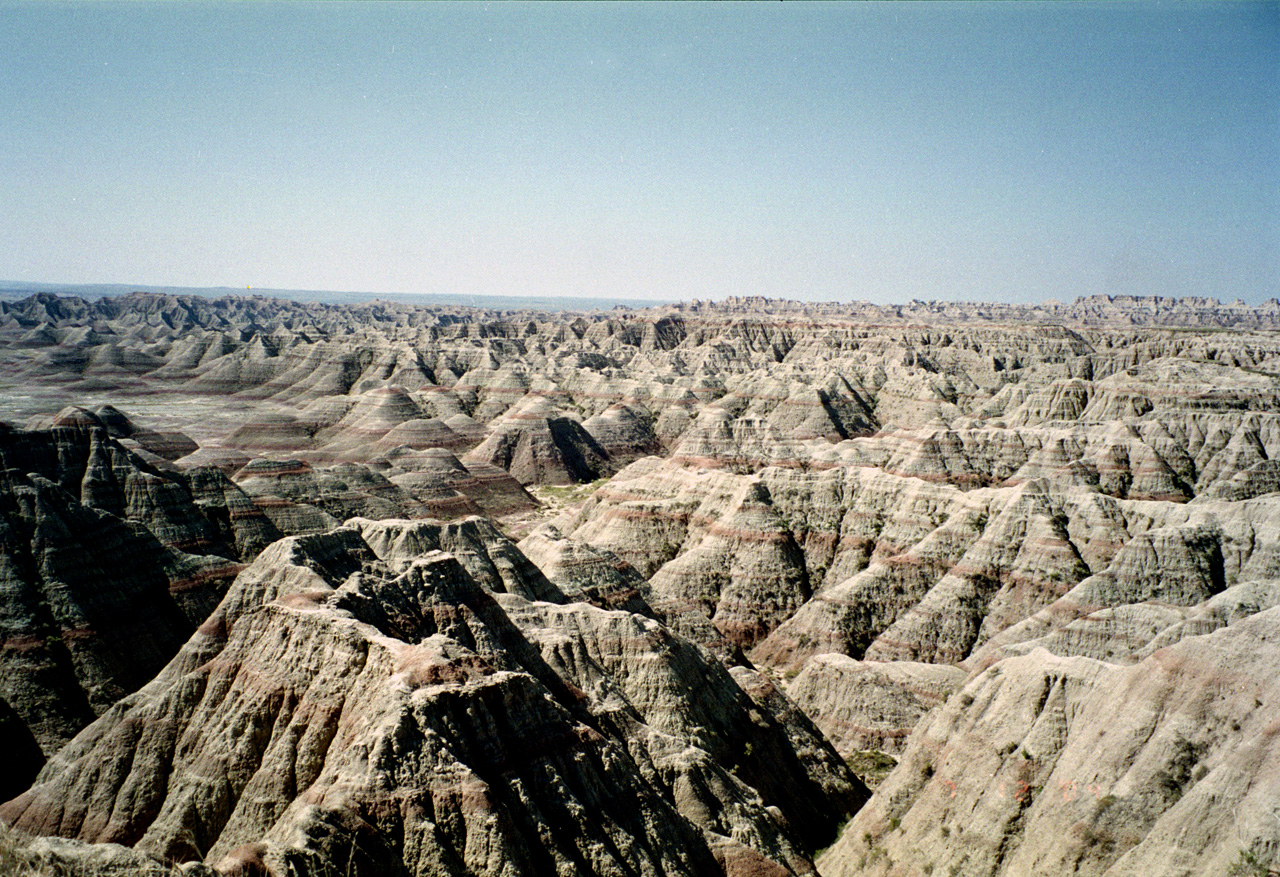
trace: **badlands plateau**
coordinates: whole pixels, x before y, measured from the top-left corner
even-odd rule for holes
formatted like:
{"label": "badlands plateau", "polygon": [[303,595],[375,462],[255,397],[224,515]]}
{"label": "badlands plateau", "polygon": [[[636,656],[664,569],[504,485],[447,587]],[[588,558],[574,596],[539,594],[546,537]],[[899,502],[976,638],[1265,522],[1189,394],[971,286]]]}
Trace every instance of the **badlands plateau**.
{"label": "badlands plateau", "polygon": [[655,875],[982,875],[1275,875],[1280,868],[1280,304],[1097,296],[1065,304],[813,304],[754,299],[577,313],[138,294],[92,301],[45,293],[0,303],[0,734],[0,872],[36,875]]}

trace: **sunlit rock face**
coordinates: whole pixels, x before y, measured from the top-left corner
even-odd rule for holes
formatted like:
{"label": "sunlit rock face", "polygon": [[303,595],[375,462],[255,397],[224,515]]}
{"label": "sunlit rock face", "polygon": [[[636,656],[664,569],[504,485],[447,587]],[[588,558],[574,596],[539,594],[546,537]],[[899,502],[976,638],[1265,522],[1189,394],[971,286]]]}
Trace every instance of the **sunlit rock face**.
{"label": "sunlit rock face", "polygon": [[813,873],[810,856],[866,798],[865,790],[812,725],[767,680],[731,674],[713,658],[644,615],[571,602],[491,526],[474,522],[433,528],[410,522],[359,522],[356,527],[278,541],[242,573],[221,605],[150,685],[125,699],[58,754],[29,791],[5,805],[0,815],[23,831],[122,844],[168,860],[202,859],[228,870],[250,855],[272,869],[315,869],[334,861],[351,861],[352,873],[497,874],[547,872],[673,874]]}
{"label": "sunlit rock face", "polygon": [[1234,867],[1272,855],[1277,794],[1274,784],[1251,779],[1274,774],[1280,762],[1274,736],[1280,609],[1269,609],[1208,634],[1189,637],[1125,667],[1085,657],[1059,657],[1041,649],[1000,662],[978,674],[915,730],[899,765],[819,863],[824,875],[917,873],[932,871],[1010,875],[1074,873],[1121,875],[1229,874]]}
{"label": "sunlit rock face", "polygon": [[6,638],[0,734],[52,757],[38,781],[14,780],[4,817],[34,831],[131,844],[128,854],[203,860],[230,873],[346,866],[356,873],[813,873],[813,856],[862,798],[841,757],[890,772],[819,863],[822,874],[1200,874],[1280,867],[1271,731],[1280,564],[1280,306],[1102,296],[1046,306],[809,304],[754,299],[575,314],[134,295],[93,303],[44,295],[0,304],[0,376],[22,390],[0,404],[29,429],[4,431]]}

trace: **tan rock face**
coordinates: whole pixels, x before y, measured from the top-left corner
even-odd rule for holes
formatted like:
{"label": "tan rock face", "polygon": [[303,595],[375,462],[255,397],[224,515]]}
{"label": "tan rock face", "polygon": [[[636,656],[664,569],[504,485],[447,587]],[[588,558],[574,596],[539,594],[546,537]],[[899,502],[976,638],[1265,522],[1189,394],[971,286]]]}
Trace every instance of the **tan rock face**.
{"label": "tan rock face", "polygon": [[843,755],[868,750],[900,754],[920,718],[945,701],[965,680],[966,672],[953,666],[902,661],[884,662],[861,662],[839,654],[816,655],[786,686],[787,693]]}
{"label": "tan rock face", "polygon": [[739,873],[747,861],[784,873],[813,873],[808,856],[866,796],[859,783],[811,725],[772,704],[783,695],[745,692],[719,664],[648,617],[580,605],[538,603],[482,589],[452,555],[433,551],[389,564],[377,557],[424,535],[405,523],[398,537],[382,524],[372,547],[353,529],[277,542],[243,572],[222,605],[151,685],[123,701],[58,754],[31,790],[3,807],[0,815],[24,831],[135,845],[141,851],[177,861],[203,857],[228,869],[251,854],[272,869],[314,869],[335,861],[351,862],[352,873],[471,874],[602,873],[680,874]]}
{"label": "tan rock face", "polygon": [[489,436],[466,455],[465,460],[495,465],[510,472],[522,484],[538,483],[561,484],[592,481],[613,471],[606,452],[580,422],[560,411],[544,395],[529,395],[498,420]]}
{"label": "tan rock face", "polygon": [[638,458],[661,452],[662,445],[654,429],[651,415],[643,406],[615,403],[601,413],[594,415],[583,422],[583,428],[615,465],[624,465]]}
{"label": "tan rock face", "polygon": [[782,620],[790,616],[809,596],[810,588],[802,552],[770,504],[767,490],[757,482],[746,482],[735,495],[723,515],[709,522],[704,536],[693,546],[658,571],[650,580],[654,608],[667,617],[696,613],[704,614],[721,635],[736,646],[748,648],[765,636]]}
{"label": "tan rock face", "polygon": [[652,597],[648,583],[635,568],[611,552],[566,537],[552,525],[546,524],[535,530],[519,542],[520,551],[543,572],[570,601],[583,601],[607,608],[618,608],[641,614],[654,614],[650,604]]}
{"label": "tan rock face", "polygon": [[918,728],[899,766],[819,863],[825,875],[942,872],[997,874],[1057,873],[1186,875],[1231,873],[1232,866],[1256,860],[1264,870],[1276,855],[1274,813],[1280,802],[1276,784],[1250,779],[1274,775],[1280,755],[1269,730],[1275,722],[1278,613],[1272,608],[1208,635],[1188,638],[1126,668],[1083,658],[1057,658],[1043,651],[1005,660],[977,676]]}
{"label": "tan rock face", "polygon": [[[182,552],[190,582],[215,565],[208,552],[264,559],[206,632],[221,644],[160,677],[163,689],[202,670],[234,675],[199,720],[222,745],[215,759],[194,736],[155,763],[167,790],[148,780],[118,793],[84,748],[68,824],[116,825],[91,809],[148,814],[131,829],[154,852],[218,846],[219,861],[240,871],[366,856],[362,866],[437,872],[515,872],[804,873],[811,844],[797,833],[841,773],[818,729],[859,764],[903,760],[822,866],[834,873],[1223,873],[1233,865],[1273,867],[1280,829],[1266,820],[1266,746],[1245,751],[1251,721],[1224,680],[1235,662],[1265,676],[1279,562],[1280,303],[1258,308],[1193,299],[1088,298],[1040,307],[946,303],[814,305],[751,299],[573,316],[388,305],[310,307],[266,300],[133,296],[96,303],[42,296],[0,306],[1,373],[50,403],[47,426],[68,438],[7,468],[61,485],[79,505],[131,521]],[[97,404],[103,387],[136,399],[200,400],[200,417],[172,414],[154,429]],[[249,678],[293,694],[245,713],[251,745],[220,724]],[[1068,761],[1104,792],[1051,810],[1046,785]],[[522,485],[596,482],[551,521]],[[425,682],[389,699],[379,686],[404,650],[429,647],[410,662]],[[1233,851],[1211,802],[1230,799],[1248,820]],[[783,782],[752,768],[737,740],[786,767]],[[1193,797],[1218,764],[1231,765],[1233,790]],[[765,740],[735,719],[736,692],[746,694],[751,727],[783,729]],[[297,647],[300,678],[254,662],[261,652],[287,663]],[[313,692],[344,720],[295,713]],[[915,748],[926,738],[958,752],[947,765]],[[1218,674],[1164,673],[1169,654]],[[566,742],[555,757],[525,748],[541,735]],[[210,606],[170,588],[182,612],[197,617]],[[583,812],[604,813],[593,833],[567,830]],[[252,674],[220,668],[216,655],[248,663]],[[278,532],[318,534],[269,547]],[[492,597],[481,607],[456,574]],[[342,712],[359,700],[371,725]],[[510,781],[505,765],[534,766]],[[321,535],[356,515],[342,536]],[[517,549],[500,532],[528,534]]]}

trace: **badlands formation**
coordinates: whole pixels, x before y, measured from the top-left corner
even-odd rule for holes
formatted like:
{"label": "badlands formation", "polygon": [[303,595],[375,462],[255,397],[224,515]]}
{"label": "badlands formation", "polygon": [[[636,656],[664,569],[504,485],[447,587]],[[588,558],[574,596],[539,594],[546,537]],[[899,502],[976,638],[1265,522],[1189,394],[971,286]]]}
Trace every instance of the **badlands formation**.
{"label": "badlands formation", "polygon": [[0,305],[0,730],[10,768],[0,778],[0,864],[18,873],[250,875],[1127,875],[1276,874],[1280,857],[1280,304],[1100,297],[1036,306],[924,303],[887,307],[744,300],[574,314],[133,294],[94,302],[43,294]]}

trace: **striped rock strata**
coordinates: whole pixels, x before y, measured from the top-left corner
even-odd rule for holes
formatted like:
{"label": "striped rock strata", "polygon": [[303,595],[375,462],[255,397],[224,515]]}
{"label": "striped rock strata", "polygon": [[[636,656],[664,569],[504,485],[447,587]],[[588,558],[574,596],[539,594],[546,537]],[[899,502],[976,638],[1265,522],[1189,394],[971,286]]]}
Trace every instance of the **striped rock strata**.
{"label": "striped rock strata", "polygon": [[1272,608],[1206,635],[1188,637],[1126,668],[1084,657],[1059,658],[1042,650],[1003,660],[976,676],[916,730],[898,766],[819,863],[825,877],[931,873],[1000,875],[1065,874],[1159,877],[1266,872],[1280,864],[1276,814],[1280,809],[1280,787],[1270,780],[1280,768],[1276,733],[1280,700],[1275,668],[1280,665],[1280,609]]}
{"label": "striped rock strata", "polygon": [[279,534],[245,496],[217,469],[198,469],[186,474],[158,470],[119,444],[88,412],[71,412],[48,431],[0,430],[0,697],[48,755],[122,696],[146,683],[170,658],[219,601],[241,566],[236,558],[250,559]]}
{"label": "striped rock strata", "polygon": [[0,815],[23,831],[118,843],[170,860],[204,860],[227,873],[316,871],[340,861],[350,874],[813,874],[810,855],[865,798],[865,791],[811,725],[764,679],[737,677],[650,618],[581,604],[547,603],[483,589],[454,555],[433,551],[412,558],[402,551],[416,537],[363,523],[373,546],[355,528],[277,542],[242,573],[220,607],[153,683],[121,702],[56,756],[29,791],[0,808]]}

